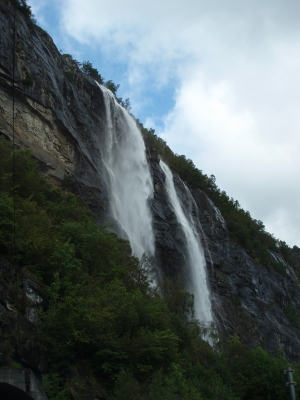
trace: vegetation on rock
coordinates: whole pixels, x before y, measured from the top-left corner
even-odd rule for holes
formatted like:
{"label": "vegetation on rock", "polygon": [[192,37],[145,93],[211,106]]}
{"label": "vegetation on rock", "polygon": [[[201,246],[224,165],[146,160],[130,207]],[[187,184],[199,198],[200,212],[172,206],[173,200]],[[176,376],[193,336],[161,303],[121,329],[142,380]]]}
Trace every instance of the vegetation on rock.
{"label": "vegetation on rock", "polygon": [[90,61],[86,61],[81,64],[81,70],[86,74],[90,76],[99,83],[102,84],[104,84],[104,80],[100,74],[99,73],[97,69],[92,66],[92,63],[88,62]]}
{"label": "vegetation on rock", "polygon": [[35,24],[37,22],[32,12],[31,8],[32,7],[27,4],[27,0],[8,0],[15,8],[21,12],[30,23]]}

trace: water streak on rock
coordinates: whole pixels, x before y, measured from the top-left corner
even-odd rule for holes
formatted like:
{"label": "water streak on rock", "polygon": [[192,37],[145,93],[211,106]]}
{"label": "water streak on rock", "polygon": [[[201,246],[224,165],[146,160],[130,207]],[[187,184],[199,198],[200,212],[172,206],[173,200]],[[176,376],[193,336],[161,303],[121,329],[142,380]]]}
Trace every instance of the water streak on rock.
{"label": "water streak on rock", "polygon": [[197,231],[191,222],[193,217],[187,218],[179,201],[174,184],[172,174],[168,166],[162,161],[160,161],[160,165],[165,175],[166,179],[165,185],[171,205],[176,215],[178,221],[182,228],[186,240],[187,252],[187,265],[190,275],[190,287],[188,288],[194,295],[195,317],[201,321],[207,323],[213,321],[211,307],[210,296],[207,283],[206,272],[206,265],[201,243]]}

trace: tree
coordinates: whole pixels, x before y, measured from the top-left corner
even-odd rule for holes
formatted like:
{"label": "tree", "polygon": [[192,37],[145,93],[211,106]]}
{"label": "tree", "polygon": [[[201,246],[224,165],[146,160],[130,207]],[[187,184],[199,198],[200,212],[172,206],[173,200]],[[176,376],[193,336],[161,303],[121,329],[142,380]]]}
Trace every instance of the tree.
{"label": "tree", "polygon": [[27,0],[10,0],[10,1],[13,5],[15,7],[24,15],[26,19],[35,24],[36,24],[36,20],[32,12],[31,8],[32,7],[27,5]]}
{"label": "tree", "polygon": [[120,84],[116,84],[111,80],[110,80],[106,82],[105,85],[115,96],[116,94],[116,93],[118,89],[120,86]]}
{"label": "tree", "polygon": [[103,78],[99,73],[97,69],[93,67],[91,62],[87,61],[84,61],[81,66],[81,70],[99,83],[102,84],[104,84],[104,80]]}

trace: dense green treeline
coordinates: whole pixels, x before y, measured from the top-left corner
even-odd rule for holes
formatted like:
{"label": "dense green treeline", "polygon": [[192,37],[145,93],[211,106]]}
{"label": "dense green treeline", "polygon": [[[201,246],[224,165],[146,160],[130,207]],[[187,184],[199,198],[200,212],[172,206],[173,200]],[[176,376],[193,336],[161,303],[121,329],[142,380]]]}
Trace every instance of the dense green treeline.
{"label": "dense green treeline", "polygon": [[16,262],[38,280],[45,289],[48,296],[48,307],[40,315],[42,323],[40,328],[48,369],[43,378],[45,389],[51,400],[85,399],[91,391],[94,397],[100,399],[128,400],[227,399],[289,399],[283,384],[283,371],[288,364],[282,356],[272,357],[262,349],[250,350],[234,336],[230,340],[220,339],[213,348],[201,338],[205,329],[196,321],[190,318],[193,310],[193,297],[173,282],[167,280],[154,290],[150,284],[151,264],[145,257],[141,262],[131,255],[129,243],[95,224],[95,217],[80,198],[59,188],[53,188],[45,178],[38,173],[38,167],[28,150],[23,149],[12,152],[12,144],[0,137],[0,254]]}
{"label": "dense green treeline", "polygon": [[208,176],[196,167],[192,160],[188,159],[183,155],[174,154],[165,141],[156,135],[154,129],[146,129],[137,119],[137,123],[143,133],[144,137],[148,139],[156,150],[173,171],[177,173],[190,187],[198,187],[204,191],[214,202],[221,212],[227,224],[231,240],[239,243],[250,251],[251,255],[255,258],[258,263],[275,267],[277,266],[270,254],[269,250],[279,253],[289,264],[293,266],[295,262],[293,251],[286,243],[277,239],[265,230],[264,224],[260,221],[252,218],[249,212],[242,209],[238,201],[228,196],[225,191],[221,191],[216,184],[214,175]]}

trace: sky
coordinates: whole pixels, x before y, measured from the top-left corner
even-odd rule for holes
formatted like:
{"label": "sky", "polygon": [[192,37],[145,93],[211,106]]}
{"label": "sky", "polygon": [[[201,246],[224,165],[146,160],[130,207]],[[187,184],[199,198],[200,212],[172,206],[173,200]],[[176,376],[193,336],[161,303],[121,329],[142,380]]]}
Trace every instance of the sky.
{"label": "sky", "polygon": [[244,209],[249,211],[253,218],[263,221],[267,231],[291,246],[300,246],[300,157],[300,0],[253,0],[249,1],[233,0],[83,0],[27,0],[38,22],[52,37],[58,48],[64,53],[69,53],[79,61],[90,61],[105,79],[120,83],[119,96],[130,99],[133,114],[148,128],[154,128],[157,134],[163,138],[174,152],[190,158],[198,168],[208,175],[215,174],[217,186],[239,202]]}

